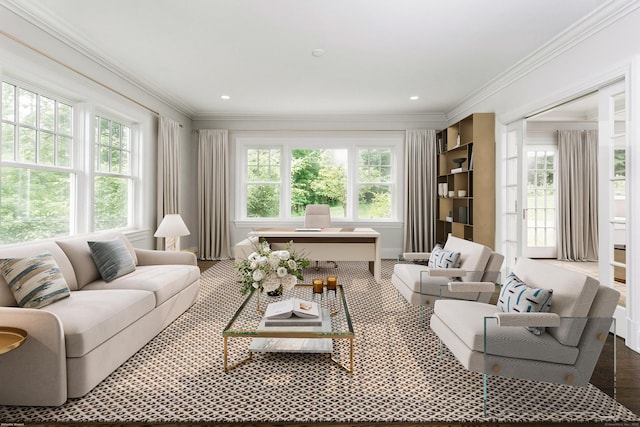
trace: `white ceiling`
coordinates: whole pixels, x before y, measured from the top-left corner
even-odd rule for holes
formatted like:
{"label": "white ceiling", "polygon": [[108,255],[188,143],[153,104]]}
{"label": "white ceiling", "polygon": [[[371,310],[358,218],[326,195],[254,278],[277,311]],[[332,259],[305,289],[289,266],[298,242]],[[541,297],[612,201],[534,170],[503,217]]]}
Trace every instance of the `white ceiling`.
{"label": "white ceiling", "polygon": [[[44,27],[86,54],[108,65],[191,117],[230,114],[402,114],[447,113],[467,98],[603,4],[604,0],[229,0],[6,0],[24,16]],[[317,58],[310,53],[317,48],[326,49],[325,56]],[[413,95],[421,97],[416,102],[408,99]],[[230,95],[230,100],[222,100],[220,95]]]}

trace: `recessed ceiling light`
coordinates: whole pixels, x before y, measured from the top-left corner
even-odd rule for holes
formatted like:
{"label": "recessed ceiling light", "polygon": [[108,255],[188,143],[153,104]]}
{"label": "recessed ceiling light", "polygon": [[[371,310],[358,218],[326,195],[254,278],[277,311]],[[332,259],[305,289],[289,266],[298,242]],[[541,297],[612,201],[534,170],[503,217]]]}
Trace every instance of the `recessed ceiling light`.
{"label": "recessed ceiling light", "polygon": [[419,98],[419,96],[412,96],[408,99],[413,100],[418,100]]}
{"label": "recessed ceiling light", "polygon": [[312,55],[315,57],[320,57],[322,56],[327,52],[323,49],[320,48],[312,50]]}
{"label": "recessed ceiling light", "polygon": [[221,99],[225,100],[229,100],[230,98],[230,96],[228,95],[221,95]]}

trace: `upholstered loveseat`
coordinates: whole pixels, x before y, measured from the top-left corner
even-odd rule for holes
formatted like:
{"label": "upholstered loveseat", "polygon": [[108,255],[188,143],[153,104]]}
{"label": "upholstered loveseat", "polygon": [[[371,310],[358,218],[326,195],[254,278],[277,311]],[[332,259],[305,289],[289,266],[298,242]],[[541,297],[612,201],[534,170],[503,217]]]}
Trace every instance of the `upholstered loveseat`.
{"label": "upholstered loveseat", "polygon": [[[22,259],[48,253],[52,255],[69,290],[65,297],[40,308],[25,308],[19,306],[4,276],[0,273],[0,326],[20,328],[29,334],[22,346],[0,356],[0,405],[54,406],[63,404],[67,399],[85,395],[194,303],[199,290],[200,273],[194,254],[185,252],[164,252],[134,248],[123,234],[102,234],[88,237],[77,237],[0,247],[0,259]],[[104,281],[87,241],[105,243],[121,241],[120,247],[133,261],[132,271],[109,281]]]}

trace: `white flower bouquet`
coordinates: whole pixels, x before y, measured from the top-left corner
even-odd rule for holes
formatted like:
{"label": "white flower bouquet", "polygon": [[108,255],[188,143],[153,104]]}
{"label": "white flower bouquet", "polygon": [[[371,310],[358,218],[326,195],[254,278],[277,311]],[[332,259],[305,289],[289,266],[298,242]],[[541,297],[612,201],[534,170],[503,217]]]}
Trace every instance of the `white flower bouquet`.
{"label": "white flower bouquet", "polygon": [[303,279],[302,269],[310,265],[309,260],[300,256],[291,250],[294,242],[287,243],[285,250],[271,250],[268,242],[264,240],[256,245],[255,251],[248,256],[247,260],[235,261],[234,266],[238,272],[239,278],[242,284],[241,293],[245,294],[252,289],[260,289],[264,292],[274,292],[280,290],[287,290],[292,289],[299,279]]}

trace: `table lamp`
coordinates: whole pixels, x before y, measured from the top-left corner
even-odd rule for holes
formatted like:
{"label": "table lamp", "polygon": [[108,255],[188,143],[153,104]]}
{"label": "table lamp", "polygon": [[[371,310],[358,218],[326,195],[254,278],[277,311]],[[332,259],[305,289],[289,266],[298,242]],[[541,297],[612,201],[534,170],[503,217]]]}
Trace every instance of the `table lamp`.
{"label": "table lamp", "polygon": [[180,236],[190,235],[190,233],[183,220],[179,214],[166,214],[164,217],[154,235],[156,237],[165,237],[165,250],[170,251],[180,251]]}

